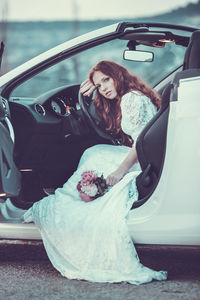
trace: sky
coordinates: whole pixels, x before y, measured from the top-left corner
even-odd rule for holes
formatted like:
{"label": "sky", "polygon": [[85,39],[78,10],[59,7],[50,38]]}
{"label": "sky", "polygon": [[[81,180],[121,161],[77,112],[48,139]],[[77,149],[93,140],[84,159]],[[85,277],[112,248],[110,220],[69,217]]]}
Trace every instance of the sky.
{"label": "sky", "polygon": [[[81,20],[92,19],[107,19],[105,18],[113,19],[126,17],[129,18],[148,16],[150,16],[166,12],[186,5],[190,2],[197,4],[198,0],[0,0],[0,11],[1,17],[11,21],[15,21],[40,20],[44,21],[55,20],[70,20],[76,18]],[[6,4],[8,9],[6,11]]]}

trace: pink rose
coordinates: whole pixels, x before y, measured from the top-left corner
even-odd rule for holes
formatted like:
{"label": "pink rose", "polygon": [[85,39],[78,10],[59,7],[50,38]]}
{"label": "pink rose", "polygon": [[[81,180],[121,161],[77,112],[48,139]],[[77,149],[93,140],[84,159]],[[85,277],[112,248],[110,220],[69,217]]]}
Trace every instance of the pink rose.
{"label": "pink rose", "polygon": [[80,198],[85,202],[90,202],[92,200],[89,196],[82,192],[80,192]]}
{"label": "pink rose", "polygon": [[95,172],[93,171],[86,171],[82,173],[82,180],[86,181],[90,181],[97,178],[97,176]]}

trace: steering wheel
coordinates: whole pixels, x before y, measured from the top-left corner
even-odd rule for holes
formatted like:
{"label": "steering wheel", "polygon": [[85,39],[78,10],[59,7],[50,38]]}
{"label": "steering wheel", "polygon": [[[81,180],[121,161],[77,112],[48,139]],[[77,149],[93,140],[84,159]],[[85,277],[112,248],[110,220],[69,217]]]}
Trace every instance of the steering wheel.
{"label": "steering wheel", "polygon": [[83,96],[83,95],[79,90],[79,104],[85,120],[96,132],[99,136],[105,139],[111,140],[113,142],[117,139],[110,133],[106,132],[106,128],[105,131],[102,127],[102,121],[99,115],[97,114],[95,106],[92,99],[92,96],[88,97],[89,96]]}

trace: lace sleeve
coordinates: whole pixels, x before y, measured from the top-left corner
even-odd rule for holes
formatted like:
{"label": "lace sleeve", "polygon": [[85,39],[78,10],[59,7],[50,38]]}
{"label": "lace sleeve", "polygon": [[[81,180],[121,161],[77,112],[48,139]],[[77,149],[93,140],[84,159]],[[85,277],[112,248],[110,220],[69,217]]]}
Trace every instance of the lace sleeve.
{"label": "lace sleeve", "polygon": [[145,126],[156,113],[156,109],[155,107],[149,98],[137,92],[129,92],[122,97],[121,104],[121,109],[122,115],[121,126],[123,131],[127,134],[131,136],[134,142],[135,143],[139,134]]}

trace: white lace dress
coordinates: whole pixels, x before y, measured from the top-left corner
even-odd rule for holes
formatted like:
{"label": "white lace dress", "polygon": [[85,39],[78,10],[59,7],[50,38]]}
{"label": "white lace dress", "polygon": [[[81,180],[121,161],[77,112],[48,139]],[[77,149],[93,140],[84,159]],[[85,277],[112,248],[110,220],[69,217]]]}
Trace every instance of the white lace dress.
{"label": "white lace dress", "polygon": [[[127,155],[131,148],[125,146],[103,145],[96,145],[86,150],[82,156],[78,167],[76,171],[64,185],[63,187],[56,190],[54,195],[49,196],[36,203],[25,213],[24,218],[25,222],[29,222],[33,221],[39,227],[46,251],[54,267],[64,276],[71,279],[82,279],[94,282],[128,282],[134,284],[138,284],[149,282],[154,279],[159,280],[165,280],[168,274],[163,271],[155,271],[143,266],[140,262],[133,244],[128,232],[127,223],[128,214],[133,202],[137,200],[138,195],[135,183],[135,178],[140,173],[140,168],[138,162],[119,183],[115,185],[103,196],[91,202],[83,202],[80,198],[76,186],[81,177],[82,172],[88,170],[96,170],[100,175],[103,173],[105,177],[115,170]],[[132,136],[134,141],[142,129],[145,125],[153,116],[157,112],[149,98],[137,92],[130,92],[123,96],[121,103],[122,117],[122,127],[123,131]]]}

